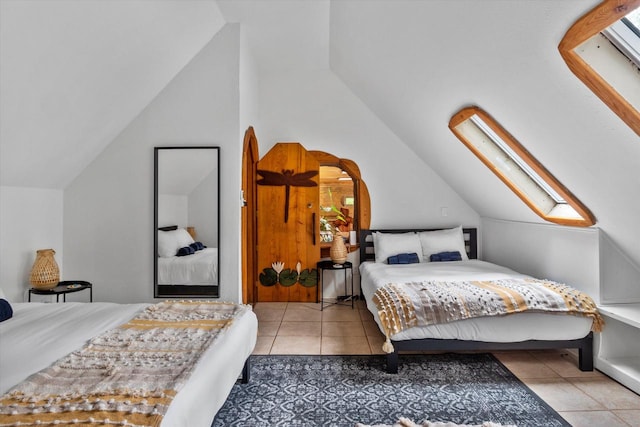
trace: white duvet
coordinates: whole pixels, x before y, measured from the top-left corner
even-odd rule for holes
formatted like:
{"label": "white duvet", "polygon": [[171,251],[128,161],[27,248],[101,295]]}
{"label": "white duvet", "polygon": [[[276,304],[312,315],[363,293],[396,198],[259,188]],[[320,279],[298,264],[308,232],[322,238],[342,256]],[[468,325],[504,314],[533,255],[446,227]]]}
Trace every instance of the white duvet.
{"label": "white duvet", "polygon": [[218,248],[206,248],[190,255],[184,256],[175,256],[166,258],[162,257],[158,257],[158,285],[214,285],[218,284]]}
{"label": "white duvet", "polygon": [[[14,314],[12,318],[0,323],[0,394],[4,393],[30,375],[48,366],[58,359],[81,347],[92,337],[125,323],[148,304],[82,303],[12,303]],[[162,422],[163,427],[207,427],[211,425],[214,416],[223,404],[242,370],[244,362],[254,349],[257,335],[257,319],[253,311],[248,311],[233,322],[229,329],[204,353],[189,381],[173,400]]]}
{"label": "white duvet", "polygon": [[[459,321],[451,323],[410,328],[392,336],[393,341],[429,338],[470,340],[492,342],[517,342],[529,340],[567,340],[583,338],[590,332],[592,322],[591,318],[555,314],[533,313],[519,313],[501,317],[484,317]],[[382,263],[367,262],[360,264],[361,286],[368,308],[373,314],[376,322],[380,325],[377,309],[371,298],[377,289],[389,283],[404,283],[413,281],[436,280],[446,281],[465,280],[488,280],[529,277],[502,266],[478,260],[467,261],[434,262],[398,265],[390,265]]]}

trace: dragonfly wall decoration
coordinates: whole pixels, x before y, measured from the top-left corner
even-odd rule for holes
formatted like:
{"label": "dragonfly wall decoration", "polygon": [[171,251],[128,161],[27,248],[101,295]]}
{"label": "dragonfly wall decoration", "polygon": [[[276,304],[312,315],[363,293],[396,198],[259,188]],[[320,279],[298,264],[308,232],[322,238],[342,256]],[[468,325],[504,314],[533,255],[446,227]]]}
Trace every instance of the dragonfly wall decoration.
{"label": "dragonfly wall decoration", "polygon": [[288,223],[289,198],[291,186],[302,187],[314,187],[318,185],[315,181],[311,180],[311,178],[317,175],[319,171],[309,171],[298,173],[294,173],[294,170],[284,169],[283,168],[282,173],[264,170],[257,170],[258,175],[263,177],[255,182],[259,185],[274,186],[285,186],[285,201],[284,222]]}

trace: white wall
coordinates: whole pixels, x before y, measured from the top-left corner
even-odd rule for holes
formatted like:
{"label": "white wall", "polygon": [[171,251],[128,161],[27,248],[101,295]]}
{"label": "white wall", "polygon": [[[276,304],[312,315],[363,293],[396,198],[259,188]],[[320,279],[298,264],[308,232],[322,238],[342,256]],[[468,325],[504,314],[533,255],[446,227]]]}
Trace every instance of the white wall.
{"label": "white wall", "polygon": [[[480,217],[432,169],[421,160],[328,69],[287,74],[283,72],[260,76],[260,122],[256,129],[261,155],[265,153],[277,142],[299,141],[307,150],[320,150],[357,162],[371,195],[371,227],[445,226],[452,225],[478,226]],[[447,216],[442,216],[442,208],[447,208]]]}
{"label": "white wall", "polygon": [[0,186],[0,285],[7,296],[11,301],[18,302],[26,301],[29,287],[29,274],[35,258],[36,250],[41,249],[52,248],[56,251],[55,258],[59,266],[62,280],[72,277],[64,274],[63,265],[63,192],[58,190],[4,186]]}
{"label": "white wall", "polygon": [[188,226],[188,201],[186,195],[181,195],[159,194],[158,199],[158,226],[163,227],[177,225],[180,227],[184,227]]}
{"label": "white wall", "polygon": [[217,198],[212,196],[218,191],[218,169],[211,173],[189,194],[188,201],[188,225],[195,227],[197,240],[209,247],[218,247],[218,231],[217,227],[218,221],[216,214],[218,211],[218,202]]}
{"label": "white wall", "polygon": [[237,168],[241,143],[238,128],[239,25],[231,24],[225,26],[203,49],[80,175],[64,191],[64,207],[65,271],[79,279],[89,280],[94,283],[94,301],[144,302],[153,300],[153,146],[204,145],[221,146],[221,221],[226,229],[221,232],[221,276],[220,285],[221,299],[237,302],[239,294],[239,237],[225,230],[239,230],[240,207],[238,202],[239,172]]}
{"label": "white wall", "polygon": [[582,228],[543,224],[508,221],[487,218],[483,218],[481,232],[482,259],[487,261],[506,266],[516,271],[536,277],[565,283],[587,293],[599,303],[600,268],[599,263],[599,228]]}
{"label": "white wall", "polygon": [[623,252],[605,232],[601,232],[600,237],[600,259],[601,271],[600,300],[602,304],[611,303],[636,303],[640,302],[640,265]]}

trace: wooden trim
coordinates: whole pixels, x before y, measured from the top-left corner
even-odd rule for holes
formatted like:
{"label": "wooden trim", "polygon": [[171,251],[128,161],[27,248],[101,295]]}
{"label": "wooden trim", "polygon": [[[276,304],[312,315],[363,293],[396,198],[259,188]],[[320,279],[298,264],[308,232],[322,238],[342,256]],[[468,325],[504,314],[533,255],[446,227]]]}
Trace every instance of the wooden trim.
{"label": "wooden trim", "polygon": [[[588,227],[594,225],[596,221],[592,213],[530,153],[516,139],[488,114],[477,106],[471,106],[462,109],[451,117],[449,124],[449,128],[464,145],[471,151],[528,206],[538,215],[547,221],[563,225]],[[457,130],[457,126],[471,118],[475,114],[495,132],[541,177],[583,218],[576,219],[553,216],[543,211],[507,176],[497,168],[495,164],[477,149],[474,144]]]}
{"label": "wooden trim", "polygon": [[359,229],[364,229],[369,228],[371,217],[371,207],[369,191],[363,179],[362,179],[360,170],[357,164],[353,160],[340,158],[332,154],[321,151],[314,151],[312,150],[308,152],[315,157],[319,162],[321,166],[334,166],[340,168],[349,174],[354,183],[354,188],[358,202],[357,216],[356,221]]}
{"label": "wooden trim", "polygon": [[244,204],[241,209],[241,223],[242,285],[242,299],[243,303],[255,303],[257,298],[257,294],[255,290],[257,285],[257,260],[256,247],[257,233],[256,202],[257,198],[255,182],[257,173],[256,171],[259,158],[258,151],[258,142],[253,127],[249,127],[245,133],[243,144],[242,171],[242,182],[241,187],[244,197]]}
{"label": "wooden trim", "polygon": [[605,0],[579,19],[567,32],[558,46],[559,51],[571,71],[588,87],[637,134],[640,136],[640,112],[622,96],[587,63],[576,53],[575,49],[589,39],[640,6],[640,0]]}

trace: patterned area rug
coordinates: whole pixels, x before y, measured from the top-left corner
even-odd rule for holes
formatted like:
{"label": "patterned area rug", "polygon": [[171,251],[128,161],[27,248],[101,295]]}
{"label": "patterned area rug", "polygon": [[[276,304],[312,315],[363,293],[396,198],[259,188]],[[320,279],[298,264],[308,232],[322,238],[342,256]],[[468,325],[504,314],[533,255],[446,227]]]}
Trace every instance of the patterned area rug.
{"label": "patterned area rug", "polygon": [[262,426],[266,427],[317,426],[353,427],[357,424],[393,424],[403,417],[421,423],[427,420],[463,424],[482,424],[486,422],[522,427],[529,426],[571,426],[490,354],[437,354],[433,355],[401,355],[398,375],[385,373],[385,356],[251,356],[251,381],[247,384],[236,384],[214,420],[212,427],[233,426]]}

